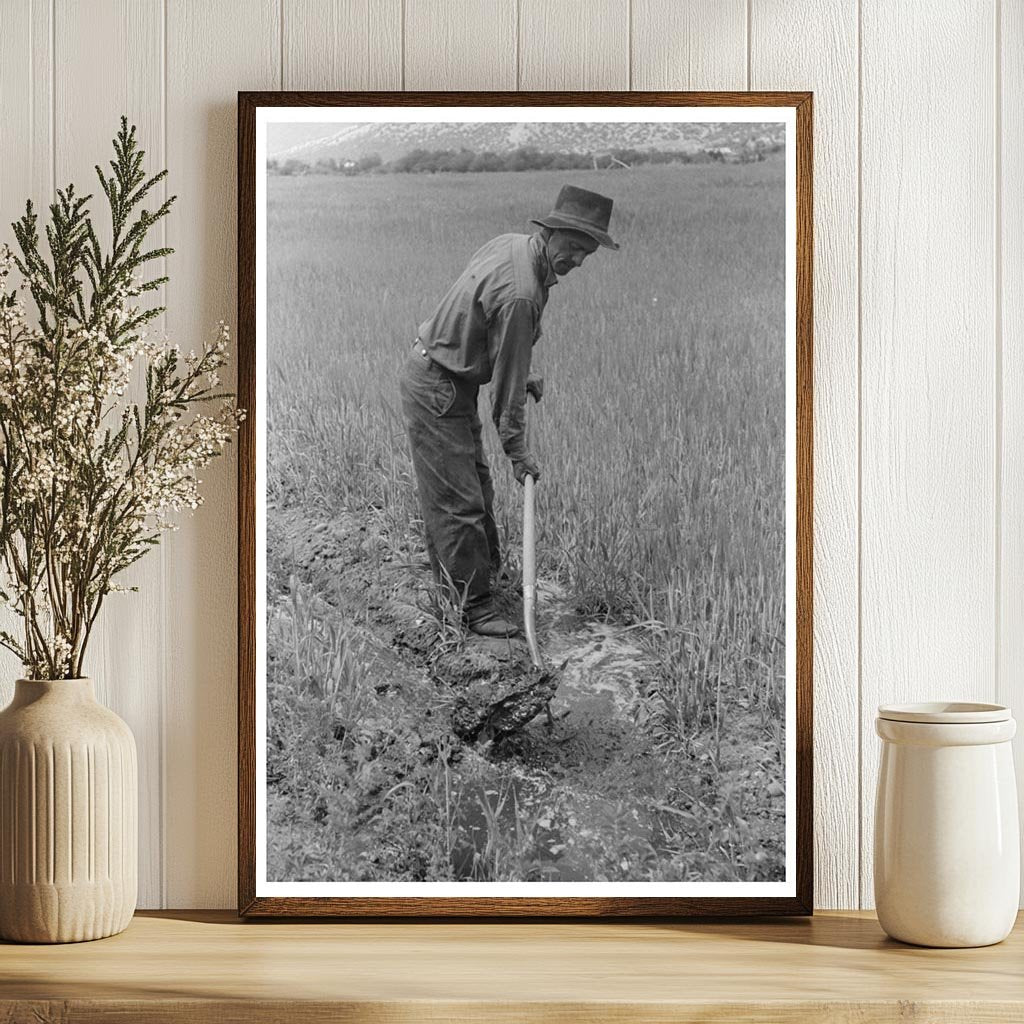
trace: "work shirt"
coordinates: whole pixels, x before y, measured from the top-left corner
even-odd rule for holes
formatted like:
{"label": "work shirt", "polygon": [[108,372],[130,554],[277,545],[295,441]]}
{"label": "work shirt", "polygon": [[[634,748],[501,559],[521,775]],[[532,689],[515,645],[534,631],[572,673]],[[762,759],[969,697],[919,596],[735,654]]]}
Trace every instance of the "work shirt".
{"label": "work shirt", "polygon": [[540,233],[528,234],[504,234],[493,239],[479,249],[428,320],[419,326],[419,338],[430,359],[473,386],[492,383],[492,415],[505,453],[515,462],[525,457],[525,420],[526,386],[533,346],[541,335],[540,322],[550,287],[557,279],[548,262]]}

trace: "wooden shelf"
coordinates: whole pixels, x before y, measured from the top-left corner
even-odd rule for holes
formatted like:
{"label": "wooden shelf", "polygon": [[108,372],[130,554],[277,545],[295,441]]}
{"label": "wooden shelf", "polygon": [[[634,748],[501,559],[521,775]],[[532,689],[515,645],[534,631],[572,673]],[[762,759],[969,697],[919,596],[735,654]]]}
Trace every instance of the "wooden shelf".
{"label": "wooden shelf", "polygon": [[126,933],[96,942],[58,946],[0,945],[0,1022],[82,1024],[101,1021],[239,1024],[249,1021],[358,1022],[467,1022],[604,1024],[608,1022],[845,1022],[968,1021],[974,1023],[1024,1021],[1024,918],[1006,942],[979,950],[926,950],[887,940],[870,912],[823,912],[812,918],[764,922],[602,923],[333,923],[318,921],[240,922],[232,912],[140,912]]}

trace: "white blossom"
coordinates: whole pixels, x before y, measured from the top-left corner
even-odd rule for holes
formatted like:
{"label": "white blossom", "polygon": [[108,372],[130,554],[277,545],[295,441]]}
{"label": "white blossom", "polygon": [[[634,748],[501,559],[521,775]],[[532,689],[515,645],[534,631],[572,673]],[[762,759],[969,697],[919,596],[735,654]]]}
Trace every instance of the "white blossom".
{"label": "white blossom", "polygon": [[[0,600],[20,614],[25,631],[20,649],[34,651],[30,672],[69,671],[82,651],[84,623],[107,594],[127,591],[112,578],[150,549],[145,539],[178,528],[174,516],[200,506],[199,472],[223,451],[243,416],[229,397],[212,410],[206,400],[220,384],[219,371],[228,360],[228,327],[221,321],[212,340],[182,356],[179,345],[140,329],[127,331],[123,328],[140,314],[132,299],[141,292],[142,277],[115,290],[99,321],[87,325],[66,321],[45,331],[29,320],[23,295],[25,284],[39,288],[43,281],[15,282],[16,263],[10,248],[0,247],[0,460],[0,492],[8,495],[0,529],[0,559],[3,563]],[[76,607],[73,595],[78,587],[88,596],[84,607]],[[153,389],[147,397],[145,381],[147,367]]]}

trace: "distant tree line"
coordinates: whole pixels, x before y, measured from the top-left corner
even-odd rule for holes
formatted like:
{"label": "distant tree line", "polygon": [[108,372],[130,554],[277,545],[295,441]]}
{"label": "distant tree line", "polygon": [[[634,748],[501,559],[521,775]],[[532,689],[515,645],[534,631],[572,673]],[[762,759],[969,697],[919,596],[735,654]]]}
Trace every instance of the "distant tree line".
{"label": "distant tree line", "polygon": [[292,158],[285,160],[272,159],[268,161],[268,173],[279,175],[336,174],[349,176],[390,173],[453,173],[540,170],[575,170],[631,167],[642,164],[744,163],[758,161],[783,149],[783,145],[763,138],[735,148],[725,147],[694,151],[641,150],[618,148],[596,153],[582,153],[547,151],[531,146],[523,146],[506,153],[477,152],[467,149],[415,149],[389,162],[384,162],[378,154],[372,154],[357,159],[322,158],[312,164]]}

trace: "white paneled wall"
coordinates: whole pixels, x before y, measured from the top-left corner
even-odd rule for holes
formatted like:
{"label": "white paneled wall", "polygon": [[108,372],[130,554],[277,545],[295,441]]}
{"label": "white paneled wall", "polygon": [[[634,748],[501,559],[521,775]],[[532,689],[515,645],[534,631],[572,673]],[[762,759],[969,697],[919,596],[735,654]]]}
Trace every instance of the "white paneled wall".
{"label": "white paneled wall", "polygon": [[[996,631],[998,646],[995,689],[997,701],[1021,704],[1024,691],[1024,2],[1004,2],[1000,10],[999,33],[996,156],[995,262],[996,268],[996,352],[997,454],[997,575],[999,590]],[[1016,743],[1018,789],[1024,791],[1024,738]]]}
{"label": "white paneled wall", "polygon": [[[120,112],[137,124],[152,168],[169,167],[169,190],[180,197],[165,225],[169,311],[160,327],[186,346],[235,316],[235,93],[244,89],[809,89],[815,91],[815,394],[815,676],[816,902],[819,907],[871,906],[871,810],[878,755],[872,717],[879,702],[952,696],[1024,704],[1024,4],[1018,0],[621,0],[27,0],[0,0],[0,225],[12,221],[28,196],[45,206],[56,184],[95,189],[92,164],[106,159]],[[140,594],[110,599],[89,665],[104,698],[129,721],[139,742],[142,789],[141,906],[230,907],[235,900],[235,469],[233,453],[205,475],[206,505],[131,573]],[[6,701],[19,666],[0,659],[0,700]]]}
{"label": "white paneled wall", "polygon": [[[784,3],[758,3],[752,13],[751,88],[813,89],[815,96],[815,283],[814,296],[816,420],[814,430],[815,462],[815,682],[820,693],[824,688],[830,696],[815,706],[816,884],[819,906],[859,907],[860,779],[858,633],[858,357],[858,26],[856,6],[831,0],[788,0]],[[815,45],[794,46],[797,39],[816,40]]]}
{"label": "white paneled wall", "polygon": [[[996,488],[997,456],[995,259],[996,7],[993,3],[957,3],[932,7],[888,0],[865,6],[861,18],[862,97],[860,306],[861,608],[862,848],[870,849],[876,764],[872,757],[874,708],[889,698],[922,699],[941,690],[974,700],[993,699],[996,675]],[[871,857],[862,858],[861,898],[871,899]]]}

